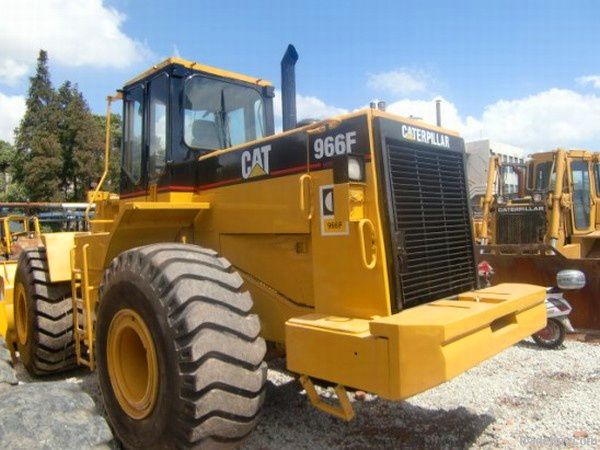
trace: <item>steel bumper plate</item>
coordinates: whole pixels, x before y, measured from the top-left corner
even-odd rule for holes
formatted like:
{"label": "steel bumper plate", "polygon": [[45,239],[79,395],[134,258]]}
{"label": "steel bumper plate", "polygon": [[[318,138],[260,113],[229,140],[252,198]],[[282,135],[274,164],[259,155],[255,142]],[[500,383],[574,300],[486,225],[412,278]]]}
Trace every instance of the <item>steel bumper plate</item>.
{"label": "steel bumper plate", "polygon": [[418,306],[387,317],[375,317],[369,320],[312,314],[290,319],[286,323],[287,366],[291,371],[374,393],[392,400],[404,399],[444,382],[487,359],[544,327],[546,322],[545,289],[539,286],[508,283],[462,294],[456,299],[445,299]]}

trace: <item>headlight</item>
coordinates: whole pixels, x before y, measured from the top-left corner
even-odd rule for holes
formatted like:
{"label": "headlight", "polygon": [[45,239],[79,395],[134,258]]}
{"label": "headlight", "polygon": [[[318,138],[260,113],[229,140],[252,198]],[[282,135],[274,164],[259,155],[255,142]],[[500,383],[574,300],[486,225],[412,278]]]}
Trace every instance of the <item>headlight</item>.
{"label": "headlight", "polygon": [[359,159],[348,156],[348,177],[350,181],[364,181],[364,166]]}
{"label": "headlight", "polygon": [[533,195],[533,199],[535,202],[539,202],[543,199],[542,198],[541,194],[537,193]]}
{"label": "headlight", "polygon": [[504,197],[502,196],[497,196],[496,201],[499,205],[500,204],[504,203]]}
{"label": "headlight", "polygon": [[333,158],[333,172],[334,184],[353,182],[365,182],[365,163],[363,155],[350,154],[349,154]]}

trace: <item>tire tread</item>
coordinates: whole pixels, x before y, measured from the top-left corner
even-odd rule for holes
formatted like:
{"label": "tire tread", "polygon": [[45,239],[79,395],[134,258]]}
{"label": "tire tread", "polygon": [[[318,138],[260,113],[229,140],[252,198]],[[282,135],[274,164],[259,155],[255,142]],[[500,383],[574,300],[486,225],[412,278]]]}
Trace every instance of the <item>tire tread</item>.
{"label": "tire tread", "polygon": [[100,289],[100,299],[113,278],[122,270],[139,273],[150,284],[160,300],[177,349],[180,386],[178,416],[173,418],[177,446],[183,448],[210,447],[220,443],[229,447],[247,436],[256,425],[264,398],[267,369],[265,362],[266,344],[260,333],[260,320],[252,310],[252,300],[249,293],[243,289],[243,280],[228,261],[211,250],[188,244],[165,243],[155,244],[128,250],[114,259],[105,272]]}
{"label": "tire tread", "polygon": [[34,328],[31,333],[32,342],[29,361],[23,361],[29,372],[36,376],[48,375],[72,369],[77,365],[74,349],[71,289],[69,282],[51,283],[45,249],[41,247],[36,249],[27,249],[22,252],[19,262],[19,266],[22,270],[24,285],[28,285],[32,298],[27,300],[32,304],[34,319]]}

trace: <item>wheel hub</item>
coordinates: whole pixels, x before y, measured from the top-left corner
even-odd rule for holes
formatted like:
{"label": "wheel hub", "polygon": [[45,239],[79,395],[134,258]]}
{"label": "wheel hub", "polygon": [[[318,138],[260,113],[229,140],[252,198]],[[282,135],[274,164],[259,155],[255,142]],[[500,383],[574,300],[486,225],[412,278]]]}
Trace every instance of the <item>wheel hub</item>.
{"label": "wheel hub", "polygon": [[27,302],[25,294],[25,290],[22,284],[19,282],[15,288],[14,296],[15,302],[14,306],[15,310],[15,324],[17,335],[17,339],[20,345],[22,346],[26,345],[28,338],[28,311]]}
{"label": "wheel hub", "polygon": [[140,420],[148,416],[152,411],[156,403],[159,385],[157,357],[153,340],[148,328],[141,317],[134,311],[130,309],[121,309],[113,318],[108,329],[107,356],[107,363],[109,376],[113,391],[122,409],[133,419]]}

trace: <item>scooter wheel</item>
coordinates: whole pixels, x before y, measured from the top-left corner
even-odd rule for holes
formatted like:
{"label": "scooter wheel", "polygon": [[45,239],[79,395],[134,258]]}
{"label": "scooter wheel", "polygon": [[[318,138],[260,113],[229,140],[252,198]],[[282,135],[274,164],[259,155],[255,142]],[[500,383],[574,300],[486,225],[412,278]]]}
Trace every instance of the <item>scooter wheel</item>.
{"label": "scooter wheel", "polygon": [[535,342],[541,347],[551,349],[555,349],[561,346],[564,342],[566,331],[562,323],[555,319],[551,318],[547,320],[547,326],[532,336]]}

